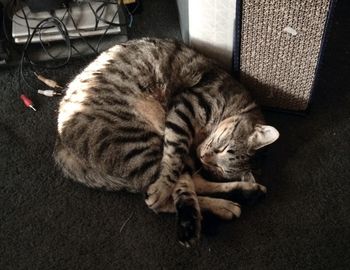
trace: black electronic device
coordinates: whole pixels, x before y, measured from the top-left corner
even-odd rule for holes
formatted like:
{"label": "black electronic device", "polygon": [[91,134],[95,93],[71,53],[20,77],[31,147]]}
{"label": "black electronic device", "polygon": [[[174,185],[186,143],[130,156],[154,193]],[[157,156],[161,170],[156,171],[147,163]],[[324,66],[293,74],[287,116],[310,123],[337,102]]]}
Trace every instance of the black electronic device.
{"label": "black electronic device", "polygon": [[7,42],[6,38],[6,34],[5,32],[6,30],[4,24],[4,9],[2,4],[0,2],[0,63],[4,63],[7,58],[8,58],[8,54],[6,46]]}
{"label": "black electronic device", "polygon": [[68,6],[69,2],[71,2],[71,0],[26,0],[24,1],[32,12],[51,11],[58,9],[60,9]]}
{"label": "black electronic device", "polygon": [[130,20],[127,22],[125,16],[126,9],[115,0],[104,1],[82,0],[60,1],[60,3],[64,3],[64,7],[52,10],[53,6],[46,6],[47,11],[33,12],[27,4],[30,0],[22,0],[18,1],[8,1],[4,7],[4,11],[5,18],[1,22],[6,24],[1,26],[1,30],[7,30],[0,42],[6,46],[0,47],[0,66],[20,63],[20,70],[27,63],[49,67],[64,65],[72,57],[82,57],[86,55],[97,54],[107,49],[117,43],[127,41],[127,26],[131,27],[132,21],[132,13],[128,12]]}

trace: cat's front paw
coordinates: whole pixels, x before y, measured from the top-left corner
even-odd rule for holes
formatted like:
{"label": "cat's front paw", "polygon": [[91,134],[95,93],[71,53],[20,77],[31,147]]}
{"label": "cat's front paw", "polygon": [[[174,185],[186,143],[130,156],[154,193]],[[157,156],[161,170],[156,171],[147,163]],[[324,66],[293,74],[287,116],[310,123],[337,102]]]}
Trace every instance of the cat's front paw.
{"label": "cat's front paw", "polygon": [[198,206],[196,206],[194,200],[181,200],[176,203],[177,217],[177,234],[180,244],[188,248],[195,245],[199,239],[201,228],[201,214]]}
{"label": "cat's front paw", "polygon": [[213,204],[211,211],[217,216],[224,220],[231,220],[234,218],[239,218],[241,214],[241,209],[240,205],[234,202],[226,200],[220,199],[216,199],[218,203],[217,202],[214,206]]}
{"label": "cat's front paw", "polygon": [[252,205],[262,200],[262,199],[266,197],[267,190],[265,186],[255,183],[245,183],[241,189],[237,191],[234,191],[232,195],[233,195],[234,199],[239,201],[240,203],[248,205]]}
{"label": "cat's front paw", "polygon": [[174,186],[172,183],[164,182],[159,179],[156,182],[149,186],[148,190],[147,191],[147,197],[145,201],[148,207],[154,211],[156,212],[160,212],[163,206],[167,204],[169,200],[173,200],[171,196],[173,191]]}

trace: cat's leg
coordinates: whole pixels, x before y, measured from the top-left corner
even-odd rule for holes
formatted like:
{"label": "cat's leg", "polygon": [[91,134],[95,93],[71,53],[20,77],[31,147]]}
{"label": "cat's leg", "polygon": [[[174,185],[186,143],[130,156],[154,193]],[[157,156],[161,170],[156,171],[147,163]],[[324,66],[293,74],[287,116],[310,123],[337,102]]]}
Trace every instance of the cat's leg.
{"label": "cat's leg", "polygon": [[[204,196],[197,196],[200,209],[202,214],[205,211],[213,214],[224,220],[230,220],[234,218],[238,218],[241,213],[241,206],[237,203],[227,200],[219,198],[215,198]],[[160,208],[158,212],[167,213],[176,213],[176,208],[173,200],[170,200]]]}
{"label": "cat's leg", "polygon": [[206,211],[210,212],[215,215],[222,219],[226,220],[230,220],[234,218],[238,218],[240,216],[241,212],[241,208],[239,204],[228,200],[218,198],[214,198],[203,196],[198,196],[198,201],[200,206],[201,212]]}
{"label": "cat's leg", "polygon": [[199,196],[196,195],[194,182],[189,174],[185,173],[180,176],[174,188],[171,200],[169,200],[159,208],[158,212],[165,212],[176,213],[177,225],[177,234],[179,242],[183,245],[187,247],[193,246],[200,237],[201,227],[201,211],[208,211],[221,218],[227,220],[229,220],[235,217],[239,217],[241,213],[240,205],[231,201],[222,199]]}
{"label": "cat's leg", "polygon": [[193,125],[195,115],[192,107],[192,112],[185,106],[181,103],[180,105],[176,106],[168,113],[165,125],[164,138],[164,147],[161,165],[161,171],[158,179],[148,188],[146,203],[150,208],[157,212],[168,199],[171,195],[175,185],[176,184],[184,166],[184,161],[189,152],[189,148],[192,142],[195,131]]}
{"label": "cat's leg", "polygon": [[267,191],[265,187],[259,184],[255,183],[238,181],[236,182],[212,182],[205,180],[202,176],[198,175],[194,175],[192,178],[195,186],[196,194],[214,194],[227,193],[231,193],[235,194],[244,199],[244,201],[250,204],[255,202],[261,198],[264,197]]}
{"label": "cat's leg", "polygon": [[180,243],[187,247],[193,246],[199,238],[201,229],[201,213],[199,204],[194,185],[190,175],[187,172],[179,177],[172,194],[173,201],[173,205],[175,206],[177,217],[177,231],[178,239]]}

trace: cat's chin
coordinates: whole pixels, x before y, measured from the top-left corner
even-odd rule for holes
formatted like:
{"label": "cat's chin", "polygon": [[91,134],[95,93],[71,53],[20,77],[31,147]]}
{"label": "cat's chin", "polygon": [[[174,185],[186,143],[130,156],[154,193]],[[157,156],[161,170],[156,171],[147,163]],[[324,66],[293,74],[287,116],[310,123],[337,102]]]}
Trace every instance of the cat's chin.
{"label": "cat's chin", "polygon": [[204,168],[205,168],[218,176],[221,176],[221,178],[224,174],[224,172],[222,168],[217,165],[212,164],[208,163],[201,158],[200,159],[200,160]]}
{"label": "cat's chin", "polygon": [[241,181],[240,176],[238,175],[226,175],[217,170],[216,171],[216,167],[213,168],[213,167],[206,165],[202,163],[203,168],[204,170],[203,175],[204,175],[210,179],[215,182],[228,182],[237,181]]}
{"label": "cat's chin", "polygon": [[209,165],[202,162],[203,167],[208,173],[214,177],[219,179],[223,179],[224,177],[223,173],[218,170],[217,167],[214,167]]}

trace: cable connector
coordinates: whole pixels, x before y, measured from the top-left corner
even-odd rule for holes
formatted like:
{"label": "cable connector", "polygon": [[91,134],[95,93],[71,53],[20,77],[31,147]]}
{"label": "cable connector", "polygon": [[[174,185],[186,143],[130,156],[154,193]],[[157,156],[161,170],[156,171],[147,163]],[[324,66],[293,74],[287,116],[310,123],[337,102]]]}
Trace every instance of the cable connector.
{"label": "cable connector", "polygon": [[63,88],[63,87],[59,85],[56,81],[46,78],[43,76],[34,72],[35,76],[41,81],[48,86],[54,88]]}
{"label": "cable connector", "polygon": [[48,97],[58,96],[63,95],[59,92],[57,92],[53,90],[40,90],[40,89],[36,92],[38,92],[38,94],[44,95]]}
{"label": "cable connector", "polygon": [[26,97],[23,93],[20,97],[26,107],[30,108],[35,111],[37,111],[33,105],[33,102],[27,97]]}

